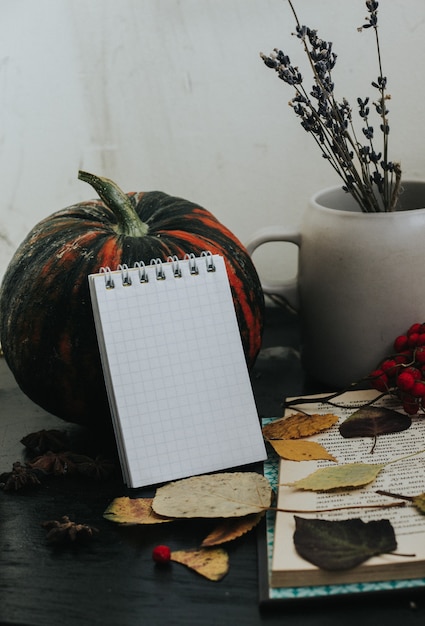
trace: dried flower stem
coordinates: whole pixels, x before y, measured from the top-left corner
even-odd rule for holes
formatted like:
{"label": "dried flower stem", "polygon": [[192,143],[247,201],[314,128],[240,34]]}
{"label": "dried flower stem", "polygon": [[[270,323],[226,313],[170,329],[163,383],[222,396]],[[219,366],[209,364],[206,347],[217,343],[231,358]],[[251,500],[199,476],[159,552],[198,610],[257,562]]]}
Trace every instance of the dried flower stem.
{"label": "dried flower stem", "polygon": [[377,504],[355,505],[351,505],[319,509],[311,509],[313,510],[305,509],[301,510],[293,509],[288,509],[276,507],[267,507],[266,511],[267,510],[275,512],[280,512],[298,514],[316,514],[328,512],[333,512],[345,510],[362,509],[372,509],[395,508],[401,508],[405,507],[405,502],[397,502],[395,503]]}
{"label": "dried flower stem", "polygon": [[310,133],[321,151],[323,156],[344,182],[343,189],[351,194],[364,212],[395,211],[400,190],[401,176],[400,164],[389,161],[388,137],[390,129],[388,121],[386,103],[390,97],[386,92],[387,80],[383,73],[377,16],[378,2],[374,0],[366,0],[366,7],[369,14],[364,25],[358,29],[374,28],[379,71],[378,79],[371,84],[379,91],[378,100],[372,104],[380,118],[380,129],[383,138],[382,151],[378,152],[374,145],[374,129],[369,120],[369,98],[358,98],[359,115],[363,122],[362,132],[366,138],[366,143],[362,144],[358,139],[353,123],[351,107],[345,97],[340,103],[335,99],[332,71],[336,63],[336,55],[332,50],[332,43],[318,38],[317,31],[301,25],[291,0],[287,0],[296,21],[296,36],[301,40],[313,74],[314,84],[310,91],[304,88],[302,76],[297,67],[293,66],[288,56],[277,48],[268,56],[260,54],[265,64],[276,71],[282,80],[295,88],[295,96],[289,103],[300,120],[303,128]]}

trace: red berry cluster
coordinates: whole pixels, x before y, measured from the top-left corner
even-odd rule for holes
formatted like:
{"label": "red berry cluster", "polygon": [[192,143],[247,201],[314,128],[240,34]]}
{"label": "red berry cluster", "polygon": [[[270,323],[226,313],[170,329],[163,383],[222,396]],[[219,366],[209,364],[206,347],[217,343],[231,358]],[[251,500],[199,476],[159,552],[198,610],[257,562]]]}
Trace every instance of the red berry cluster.
{"label": "red berry cluster", "polygon": [[369,378],[372,386],[379,391],[395,393],[401,400],[406,414],[415,415],[420,411],[425,412],[425,323],[414,323],[406,333],[397,337],[394,343],[395,354],[385,359],[376,370],[370,373]]}

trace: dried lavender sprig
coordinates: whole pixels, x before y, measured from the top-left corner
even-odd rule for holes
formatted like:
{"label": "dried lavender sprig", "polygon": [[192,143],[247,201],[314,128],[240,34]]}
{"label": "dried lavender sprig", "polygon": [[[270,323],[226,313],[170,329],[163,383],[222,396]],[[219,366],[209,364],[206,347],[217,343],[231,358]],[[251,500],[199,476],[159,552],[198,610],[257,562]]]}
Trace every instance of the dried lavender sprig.
{"label": "dried lavender sprig", "polygon": [[373,147],[373,129],[368,120],[368,99],[364,100],[358,99],[359,111],[365,125],[362,130],[369,144],[363,145],[357,140],[351,113],[351,108],[345,99],[339,104],[334,97],[334,87],[331,74],[336,62],[336,56],[332,49],[332,43],[321,40],[316,31],[300,24],[291,0],[288,1],[296,21],[296,36],[301,39],[312,69],[315,83],[309,95],[303,86],[303,78],[298,69],[292,66],[289,57],[277,49],[268,58],[265,54],[260,55],[267,66],[275,69],[281,79],[296,88],[296,94],[290,103],[301,120],[302,127],[312,135],[325,157],[344,182],[343,188],[353,196],[363,211],[371,212],[395,210],[400,186],[401,174],[400,164],[388,161],[388,143],[389,127],[387,116],[386,101],[389,97],[386,92],[386,79],[383,74],[377,26],[377,13],[378,3],[374,0],[366,0],[366,6],[369,14],[362,28],[374,28],[378,54],[379,74],[377,81],[371,84],[380,91],[380,97],[374,104],[376,110],[381,119],[380,129],[383,136],[383,158]]}
{"label": "dried lavender sprig", "polygon": [[326,64],[316,64],[314,55],[307,45],[306,35],[313,49],[319,45],[322,51],[327,49],[330,54],[333,45],[329,41],[325,44],[322,40],[317,38],[317,32],[300,25],[298,18],[290,1],[289,2],[297,22],[298,35],[303,41],[304,47],[314,74],[315,84],[312,89],[323,96],[328,104],[327,113],[324,117],[325,126],[329,128],[332,138],[331,145],[332,153],[336,157],[338,166],[337,172],[345,182],[343,189],[351,193],[357,202],[369,212],[379,210],[375,196],[369,189],[369,185],[364,185],[365,178],[359,175],[353,161],[355,155],[359,159],[358,149],[359,145],[354,135],[354,141],[347,130],[348,126],[354,131],[351,114],[351,107],[345,98],[341,104],[335,100],[333,82],[331,76],[331,71],[334,67],[336,62],[336,55],[332,52],[332,60]]}
{"label": "dried lavender sprig", "polygon": [[[360,152],[363,147],[357,140],[351,116],[349,114],[350,127],[353,134],[353,139],[347,131],[335,132],[336,146],[341,138],[343,144],[347,145],[347,143],[352,147],[361,165],[362,176],[358,177],[356,168],[352,160],[347,167],[350,172],[346,177],[346,184],[343,188],[350,192],[366,211],[372,211],[376,212],[381,210],[378,202],[371,186],[371,182],[377,184],[379,189],[380,176],[375,175],[371,177],[367,160],[365,169],[362,162]],[[369,4],[370,7],[374,13],[371,19],[372,24],[377,27],[377,3]],[[341,109],[335,101],[332,94],[332,106],[333,114],[338,117]],[[321,75],[318,76],[315,67],[313,67],[316,82],[321,81]],[[299,22],[291,0],[288,0],[298,24]],[[304,41],[305,49],[308,55],[309,51]],[[350,154],[349,148],[345,151]]]}
{"label": "dried lavender sprig", "polygon": [[[378,29],[378,10],[379,2],[375,0],[366,0],[366,7],[369,14],[366,18],[366,22],[359,30],[370,28],[374,28],[379,70],[379,74],[377,82],[372,82],[372,86],[378,89],[380,93],[379,103],[375,103],[375,108],[382,120],[380,128],[383,135],[383,156],[384,182],[383,197],[384,207],[388,207],[387,211],[395,211],[396,205],[400,189],[401,177],[401,169],[399,163],[391,163],[388,159],[388,145],[389,127],[387,115],[386,101],[391,97],[386,93],[387,79],[384,75],[382,61]],[[391,172],[391,180],[389,180],[389,172]]]}
{"label": "dried lavender sprig", "polygon": [[[299,71],[291,65],[289,57],[277,49],[268,57],[260,54],[267,66],[275,69],[282,80],[292,86],[296,86],[296,94],[290,103],[293,107],[295,112],[301,119],[301,124],[306,131],[311,133],[314,139],[321,149],[323,155],[330,163],[336,172],[344,181],[344,189],[350,192],[360,204],[368,206],[368,199],[361,196],[362,181],[353,165],[354,147],[346,142],[349,136],[346,132],[347,120],[351,115],[349,106],[345,100],[341,106],[336,102],[333,96],[333,84],[330,73],[336,62],[336,55],[328,56],[331,49],[331,44],[318,39],[316,32],[297,23],[297,36],[302,40],[315,77],[315,84],[312,88],[311,95],[307,93],[303,85],[303,78]],[[318,101],[316,106],[311,99],[310,95]],[[369,206],[368,211],[377,210],[373,206]],[[314,51],[320,49],[319,55]],[[371,196],[372,202],[375,197]]]}
{"label": "dried lavender sprig", "polygon": [[[337,139],[342,138],[343,142],[351,144],[361,165],[362,176],[358,179],[357,174],[357,170],[352,161],[348,168],[350,173],[347,177],[348,185],[344,186],[345,190],[350,191],[356,199],[361,198],[360,203],[362,207],[364,206],[366,210],[378,211],[379,207],[376,203],[376,199],[370,186],[369,182],[374,179],[369,174],[368,163],[366,159],[366,168],[363,167],[363,162],[360,158],[360,150],[362,147],[358,141],[357,141],[351,115],[351,110],[349,107],[345,109],[350,111],[349,117],[350,127],[353,134],[354,141],[348,132],[334,133]],[[337,103],[332,101],[334,113],[338,114],[341,110]],[[377,25],[377,16],[376,12],[377,6],[372,7],[374,14],[372,21]],[[288,1],[291,7],[298,24],[298,19],[291,1]],[[315,73],[315,82],[319,78]],[[305,47],[307,54],[309,50]]]}
{"label": "dried lavender sprig", "polygon": [[[318,38],[316,32],[300,24],[297,18],[297,35],[303,42],[315,79],[311,95],[317,98],[318,102],[317,110],[302,85],[302,76],[297,72],[297,94],[291,103],[297,103],[294,108],[296,113],[302,118],[302,126],[311,133],[322,149],[322,154],[327,158],[338,174],[345,181],[344,189],[350,192],[362,206],[369,206],[366,210],[376,210],[368,205],[367,198],[361,197],[362,181],[352,163],[353,155],[351,147],[347,145],[347,139],[350,139],[346,132],[348,107],[338,105],[333,96],[333,84],[330,73],[336,62],[336,55],[329,56],[332,44],[324,42]],[[292,85],[295,71],[287,71],[290,66],[290,59],[281,52],[275,50],[275,58],[261,55],[263,59],[269,67],[274,67],[282,79]],[[318,57],[315,50],[320,49],[319,63],[317,63]],[[312,46],[310,51],[307,42]],[[323,59],[327,56],[327,64]],[[282,71],[282,63],[285,69]]]}
{"label": "dried lavender sprig", "polygon": [[[323,73],[323,66],[318,66],[314,63],[315,59],[308,47],[305,37],[311,32],[315,34],[312,39],[309,35],[309,40],[313,48],[315,48],[317,32],[300,25],[299,20],[291,0],[288,1],[296,22],[298,35],[302,39],[305,51],[311,66],[318,91],[324,94],[330,105],[330,115],[327,121],[330,125],[332,137],[332,151],[338,162],[337,172],[346,184],[342,188],[351,193],[360,206],[369,212],[378,210],[374,194],[364,190],[364,179],[358,173],[353,163],[352,148],[358,157],[358,140],[353,141],[347,130],[348,119],[352,129],[351,107],[344,98],[343,105],[339,105],[334,98],[333,83],[331,77],[331,71],[334,67],[336,62],[336,55],[332,52],[332,62],[325,65],[328,75]],[[320,47],[331,51],[333,45],[329,42],[323,47],[323,41],[319,40]],[[333,126],[331,122],[333,117],[337,122],[337,127]],[[329,85],[333,85],[331,89],[327,89]]]}

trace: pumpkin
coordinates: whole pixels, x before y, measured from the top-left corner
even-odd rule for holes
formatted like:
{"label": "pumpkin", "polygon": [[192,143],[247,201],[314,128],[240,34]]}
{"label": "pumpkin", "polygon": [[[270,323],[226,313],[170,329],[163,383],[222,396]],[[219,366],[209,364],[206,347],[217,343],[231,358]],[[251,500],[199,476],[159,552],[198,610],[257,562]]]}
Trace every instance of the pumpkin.
{"label": "pumpkin", "polygon": [[0,295],[0,338],[5,358],[22,391],[45,410],[67,421],[96,426],[105,424],[110,417],[93,317],[87,276],[103,267],[115,268],[124,263],[131,267],[137,260],[149,264],[154,257],[165,260],[174,254],[181,258],[187,253],[199,254],[204,250],[224,256],[247,363],[251,368],[260,349],[264,314],[264,297],[256,271],[248,254],[236,237],[207,210],[193,203],[158,191],[125,193],[112,181],[81,171],[78,178],[92,185],[101,198],[80,203],[54,213],[36,225],[17,250],[10,263],[3,279]]}

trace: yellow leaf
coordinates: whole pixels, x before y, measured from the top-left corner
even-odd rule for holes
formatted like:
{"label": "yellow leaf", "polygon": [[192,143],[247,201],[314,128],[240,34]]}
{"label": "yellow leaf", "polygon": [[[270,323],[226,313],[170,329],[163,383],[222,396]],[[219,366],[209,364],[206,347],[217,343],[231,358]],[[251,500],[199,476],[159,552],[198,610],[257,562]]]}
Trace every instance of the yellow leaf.
{"label": "yellow leaf", "polygon": [[264,438],[268,440],[279,439],[297,439],[310,436],[328,429],[338,421],[338,416],[331,414],[318,414],[308,415],[301,413],[296,413],[267,424],[262,430]]}
{"label": "yellow leaf", "polygon": [[326,450],[323,446],[318,443],[310,441],[303,441],[288,439],[290,440],[271,440],[270,443],[279,456],[285,459],[295,461],[322,460],[328,460],[337,462],[337,459]]}
{"label": "yellow leaf", "polygon": [[209,547],[232,541],[243,535],[253,529],[259,522],[265,513],[265,512],[249,515],[245,517],[239,518],[226,519],[213,530],[203,541],[201,545],[203,547]]}
{"label": "yellow leaf", "polygon": [[420,512],[420,513],[425,514],[425,492],[413,497],[413,503]]}
{"label": "yellow leaf", "polygon": [[227,552],[221,548],[200,548],[202,549],[171,551],[171,561],[178,562],[195,571],[202,576],[213,581],[219,581],[228,573],[229,567],[229,558]]}
{"label": "yellow leaf", "polygon": [[126,497],[119,497],[114,499],[105,511],[103,517],[111,521],[125,525],[144,524],[155,524],[173,521],[171,517],[164,518],[153,512],[152,505],[153,498],[137,498],[133,499]]}

